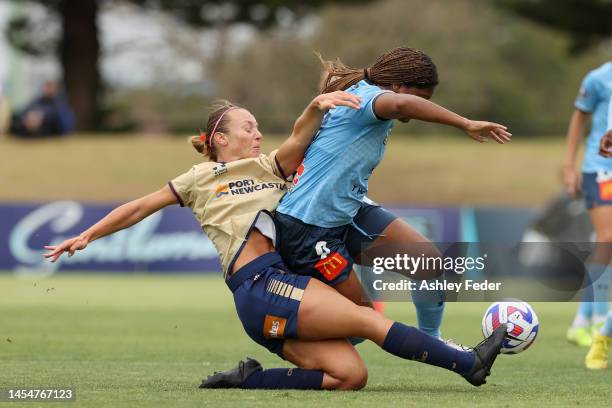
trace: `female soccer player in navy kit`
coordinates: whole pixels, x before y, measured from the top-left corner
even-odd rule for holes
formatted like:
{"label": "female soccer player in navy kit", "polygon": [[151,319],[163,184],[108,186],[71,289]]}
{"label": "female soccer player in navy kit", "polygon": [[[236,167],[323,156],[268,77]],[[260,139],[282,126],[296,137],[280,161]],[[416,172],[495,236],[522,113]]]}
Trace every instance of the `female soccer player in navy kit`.
{"label": "female soccer player in navy kit", "polygon": [[[387,244],[418,245],[418,255],[438,256],[438,251],[426,238],[388,210],[367,201],[368,180],[382,158],[395,119],[405,122],[413,119],[444,124],[461,129],[474,140],[482,142],[492,139],[500,143],[508,142],[511,136],[506,127],[495,123],[469,120],[429,101],[438,82],[437,68],[425,53],[409,48],[395,48],[380,56],[371,67],[364,69],[350,69],[338,61],[323,63],[327,72],[321,92],[341,90],[360,96],[362,110],[339,108],[326,114],[318,133],[306,152],[304,160],[294,179],[293,186],[283,198],[277,210],[277,220],[281,236],[279,251],[289,268],[297,273],[313,276],[331,285],[354,302],[363,304],[364,294],[352,268],[353,260],[358,260],[363,247],[378,247]],[[444,302],[441,293],[438,299],[416,302],[419,329],[439,338]],[[399,189],[403,180],[395,180]]]}
{"label": "female soccer player in navy kit", "polygon": [[416,329],[388,319],[369,308],[358,306],[328,286],[311,277],[293,274],[284,265],[275,248],[278,238],[270,212],[275,208],[286,189],[285,176],[294,172],[303,158],[304,151],[321,122],[323,111],[341,106],[359,110],[359,97],[345,92],[336,92],[317,96],[297,121],[292,135],[278,150],[268,155],[260,154],[259,148],[262,136],[258,129],[256,120],[246,109],[230,105],[219,108],[209,117],[206,133],[192,141],[197,150],[207,154],[212,161],[200,163],[158,191],[120,206],[85,232],[60,244],[46,247],[50,252],[44,256],[54,261],[66,251],[70,254],[83,249],[94,240],[135,224],[149,215],[169,205],[178,204],[189,207],[219,252],[227,284],[232,292],[238,314],[246,332],[257,343],[299,367],[294,369],[282,368],[263,370],[259,363],[251,359],[240,363],[236,369],[212,375],[202,384],[202,388],[295,389],[361,389],[367,381],[367,371],[362,359],[345,337],[354,336],[370,339],[386,351],[401,358],[419,361],[458,373],[474,386],[483,385],[505,339],[505,328],[501,328],[472,350],[459,350]]}

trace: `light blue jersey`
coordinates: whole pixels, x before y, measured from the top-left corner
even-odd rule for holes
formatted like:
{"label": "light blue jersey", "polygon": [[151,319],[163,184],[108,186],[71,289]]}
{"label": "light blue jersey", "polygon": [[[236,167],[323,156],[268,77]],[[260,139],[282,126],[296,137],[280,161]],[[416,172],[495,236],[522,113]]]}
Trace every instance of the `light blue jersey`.
{"label": "light blue jersey", "polygon": [[368,188],[368,181],[373,171],[382,159],[386,146],[388,136],[393,126],[393,120],[381,120],[375,114],[373,108],[373,100],[386,91],[363,80],[345,90],[361,97],[361,109],[357,110],[345,107],[338,107],[330,111],[324,116],[321,127],[305,154],[304,159],[295,176],[293,186],[281,201],[277,211],[298,219],[305,223],[327,228],[336,227],[349,224],[357,213]]}
{"label": "light blue jersey", "polygon": [[592,125],[590,133],[586,141],[583,169],[583,173],[595,173],[599,170],[612,170],[612,160],[598,155],[600,141],[607,128],[609,106],[612,93],[612,62],[608,62],[600,67],[588,73],[584,79],[581,86],[580,92],[575,102],[575,107],[584,112],[592,113]]}
{"label": "light blue jersey", "polygon": [[612,98],[611,96],[610,100],[608,112],[607,123],[607,131],[611,131],[612,129]]}

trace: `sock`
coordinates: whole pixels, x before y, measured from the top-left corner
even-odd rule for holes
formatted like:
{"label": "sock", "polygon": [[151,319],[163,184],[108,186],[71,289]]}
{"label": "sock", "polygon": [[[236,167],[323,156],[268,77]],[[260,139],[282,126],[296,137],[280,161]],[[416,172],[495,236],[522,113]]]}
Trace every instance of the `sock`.
{"label": "sock", "polygon": [[407,326],[396,321],[391,327],[386,337],[382,348],[386,351],[394,355],[405,359],[416,360],[453,371],[455,371],[462,375],[470,371],[474,364],[475,360],[473,353],[459,350],[449,346],[436,337],[433,337],[413,327]]}
{"label": "sock", "polygon": [[416,309],[418,328],[422,331],[434,337],[441,337],[440,328],[442,321],[445,304],[444,302],[423,302],[415,301],[414,304]]}
{"label": "sock", "polygon": [[283,368],[275,368],[256,372],[250,375],[244,382],[242,388],[251,389],[321,389],[323,378],[323,371],[319,370],[311,370],[296,368],[289,369]]}
{"label": "sock", "polygon": [[575,318],[571,326],[575,328],[580,327],[589,327],[590,325],[593,312],[593,303],[586,301],[581,301],[578,307]]}
{"label": "sock", "polygon": [[594,304],[593,302],[593,317],[598,316],[600,321],[602,317],[605,317],[608,312],[609,289],[609,271],[607,265],[591,264],[589,267],[589,274],[592,282]]}
{"label": "sock", "polygon": [[610,309],[605,322],[603,326],[600,330],[600,334],[610,337],[612,337],[612,309]]}

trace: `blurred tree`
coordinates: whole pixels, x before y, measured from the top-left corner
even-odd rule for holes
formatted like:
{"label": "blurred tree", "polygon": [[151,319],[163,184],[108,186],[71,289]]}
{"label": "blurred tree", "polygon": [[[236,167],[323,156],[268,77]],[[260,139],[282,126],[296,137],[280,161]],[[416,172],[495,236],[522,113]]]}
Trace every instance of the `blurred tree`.
{"label": "blurred tree", "polygon": [[584,51],[598,41],[612,37],[612,0],[497,0],[503,7],[531,20],[544,25],[567,32],[571,37],[572,41],[570,51],[574,53]]}
{"label": "blurred tree", "polygon": [[[313,50],[320,51],[325,59],[341,58],[346,64],[358,68],[366,67],[387,49],[398,46],[412,46],[429,54],[438,66],[441,81],[433,100],[468,117],[497,121],[508,125],[516,135],[561,134],[566,127],[579,81],[587,70],[601,64],[602,58],[609,58],[611,47],[597,47],[579,58],[566,55],[569,40],[558,32],[523,20],[510,13],[502,12],[489,0],[386,0],[361,6],[339,5],[325,7],[310,36],[299,36],[276,30],[260,33],[244,51],[230,56],[222,69],[215,72],[219,95],[246,104],[256,115],[267,132],[286,132],[307,101],[317,93],[320,66]],[[398,124],[397,133],[408,131],[412,134],[446,132],[448,128],[414,121],[409,124]],[[248,75],[243,74],[248,66]]]}
{"label": "blurred tree", "polygon": [[[77,130],[90,130],[100,126],[99,117],[102,94],[101,80],[98,62],[101,50],[97,25],[97,18],[101,4],[110,5],[121,1],[134,3],[140,6],[169,13],[181,21],[193,26],[216,28],[221,30],[233,23],[247,23],[261,29],[265,29],[281,24],[286,25],[307,15],[327,3],[349,2],[354,3],[370,1],[365,0],[240,0],[214,1],[190,0],[30,0],[29,3],[39,3],[60,19],[61,28],[57,34],[39,30],[39,26],[48,21],[37,21],[28,15],[18,16],[10,21],[7,27],[7,38],[14,47],[31,55],[37,55],[55,53],[59,58],[62,68],[63,79],[70,103],[76,112]],[[220,36],[221,43],[216,47],[219,52],[224,51],[223,36]]]}

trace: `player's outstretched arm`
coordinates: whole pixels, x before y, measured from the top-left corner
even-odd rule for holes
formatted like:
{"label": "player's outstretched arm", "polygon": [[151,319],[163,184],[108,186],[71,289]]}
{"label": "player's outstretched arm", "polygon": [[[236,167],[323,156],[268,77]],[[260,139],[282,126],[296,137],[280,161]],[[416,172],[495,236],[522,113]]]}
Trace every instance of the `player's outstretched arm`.
{"label": "player's outstretched arm", "polygon": [[168,186],[165,187],[155,192],[122,205],[112,210],[109,214],[78,236],[66,240],[57,246],[44,246],[49,252],[43,255],[46,258],[50,258],[51,262],[56,262],[64,252],[68,252],[71,257],[76,251],[85,249],[89,243],[97,239],[134,225],[148,216],[169,205],[177,204],[177,199]]}
{"label": "player's outstretched arm", "polygon": [[313,99],[302,114],[296,121],[291,135],[280,147],[277,153],[276,157],[284,173],[288,175],[293,174],[302,161],[306,149],[311,142],[314,136],[318,130],[325,112],[338,106],[345,106],[354,109],[360,109],[360,98],[353,94],[343,91],[337,91],[319,95]]}
{"label": "player's outstretched arm", "polygon": [[409,94],[401,94],[389,92],[381,95],[376,99],[374,106],[374,110],[377,116],[386,119],[397,119],[404,120],[413,119],[448,125],[461,129],[473,139],[481,143],[492,139],[502,144],[511,140],[512,134],[507,131],[507,127],[496,123],[484,121],[473,121],[463,117],[424,98]]}

